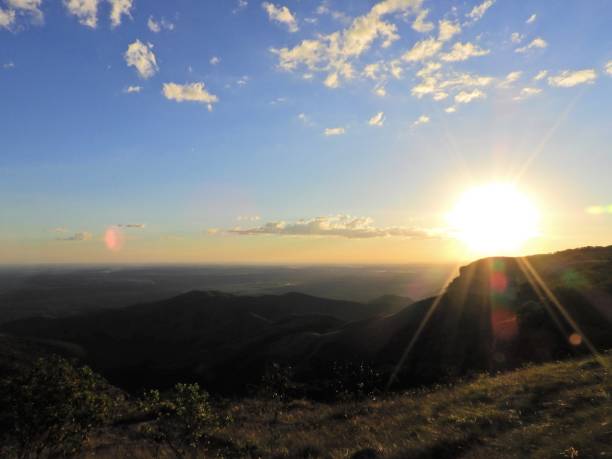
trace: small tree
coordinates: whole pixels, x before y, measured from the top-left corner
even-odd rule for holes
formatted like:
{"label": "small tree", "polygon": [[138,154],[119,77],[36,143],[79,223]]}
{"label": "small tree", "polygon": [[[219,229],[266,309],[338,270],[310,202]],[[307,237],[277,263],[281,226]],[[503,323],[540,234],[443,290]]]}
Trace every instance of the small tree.
{"label": "small tree", "polygon": [[147,391],[141,404],[144,410],[153,414],[155,423],[146,426],[145,431],[154,441],[165,444],[179,457],[184,457],[190,453],[195,455],[201,442],[216,424],[216,419],[210,406],[208,393],[200,389],[198,384],[185,384],[179,383],[163,398],[158,390]]}
{"label": "small tree", "polygon": [[73,455],[79,451],[88,434],[93,428],[107,422],[116,403],[108,393],[108,386],[102,378],[87,367],[74,368],[66,359],[56,356],[38,359],[30,369],[7,378],[0,382],[0,434],[3,446],[0,451],[7,456],[30,457]]}

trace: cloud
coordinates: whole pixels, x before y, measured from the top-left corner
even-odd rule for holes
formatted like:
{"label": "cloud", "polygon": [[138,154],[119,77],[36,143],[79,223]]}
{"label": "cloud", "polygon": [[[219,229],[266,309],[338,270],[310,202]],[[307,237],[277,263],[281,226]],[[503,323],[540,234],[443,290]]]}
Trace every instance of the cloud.
{"label": "cloud", "polygon": [[147,25],[150,31],[157,33],[161,32],[163,30],[173,31],[175,27],[173,23],[166,20],[162,17],[160,21],[156,21],[151,15],[147,21]]}
{"label": "cloud", "polygon": [[445,42],[449,40],[455,35],[461,32],[461,26],[457,23],[452,22],[447,20],[440,20],[439,23],[439,32],[438,41]]}
{"label": "cloud", "polygon": [[164,83],[163,88],[163,93],[166,98],[178,102],[182,102],[186,101],[207,104],[209,111],[212,111],[212,105],[218,102],[218,97],[210,93],[206,90],[203,82],[193,82],[195,83],[183,84],[183,85],[175,83]]}
{"label": "cloud", "polygon": [[153,45],[151,44],[144,44],[139,40],[137,40],[130,44],[124,56],[127,65],[135,67],[140,77],[146,79],[152,77],[159,69],[157,65],[156,58],[152,51]]}
{"label": "cloud", "polygon": [[78,232],[73,235],[61,238],[57,238],[57,240],[62,241],[87,241],[92,239],[92,234],[88,232]]}
{"label": "cloud", "polygon": [[248,1],[246,0],[237,0],[237,2],[236,6],[232,11],[233,14],[236,14],[247,8],[248,5]]}
{"label": "cloud", "polygon": [[250,215],[243,216],[245,215],[241,215],[236,218],[239,221],[249,221],[253,222],[254,221],[258,221],[261,219],[259,215],[255,215],[249,216]]}
{"label": "cloud", "polygon": [[[328,75],[326,81],[335,83],[332,87],[338,87],[341,82],[341,78],[348,79],[352,78],[354,74],[352,61],[356,59],[378,42],[382,48],[387,48],[399,38],[396,25],[385,21],[384,17],[391,14],[411,11],[418,14],[422,0],[383,0],[374,5],[366,14],[356,17],[347,28],[326,35],[320,34],[314,39],[305,39],[293,48],[270,49],[279,59],[278,67],[287,71],[294,71],[302,67],[306,68],[308,74],[317,73],[324,73]],[[393,68],[395,75],[401,75],[401,69]]]}
{"label": "cloud", "polygon": [[385,120],[384,113],[385,112],[379,112],[371,118],[367,123],[371,126],[383,126]]}
{"label": "cloud", "polygon": [[466,15],[473,21],[477,21],[481,19],[489,8],[494,4],[494,0],[486,0],[481,4],[476,6]]}
{"label": "cloud", "polygon": [[541,93],[543,89],[532,87],[525,87],[523,88],[522,88],[518,96],[514,97],[514,100],[520,101],[525,99],[536,95]]}
{"label": "cloud", "polygon": [[119,26],[124,15],[132,18],[130,11],[133,5],[133,0],[108,0],[111,4],[111,12],[110,17],[111,21],[111,25],[113,28]]}
{"label": "cloud", "polygon": [[218,65],[221,61],[221,59],[219,57],[215,56],[213,56],[209,61],[210,64],[213,65]]}
{"label": "cloud", "polygon": [[14,24],[15,20],[15,11],[6,9],[8,10],[2,9],[0,6],[0,28],[3,28],[8,29]]}
{"label": "cloud", "polygon": [[77,17],[80,24],[84,25],[91,28],[96,28],[98,19],[97,17],[99,0],[64,0],[64,5],[69,13]]}
{"label": "cloud", "polygon": [[499,85],[500,88],[507,88],[511,87],[513,83],[520,79],[522,75],[523,71],[514,71],[509,73]]}
{"label": "cloud", "polygon": [[422,61],[430,58],[437,54],[437,52],[442,48],[442,43],[433,38],[429,38],[418,42],[413,45],[413,47],[402,56],[402,59],[409,62],[413,62]]}
{"label": "cloud", "polygon": [[325,128],[324,133],[325,136],[335,136],[344,135],[346,131],[344,127],[338,127],[334,128]]}
{"label": "cloud", "polygon": [[425,33],[433,30],[434,26],[432,22],[425,21],[430,10],[424,9],[418,13],[416,18],[412,24],[413,29],[418,32]]}
{"label": "cloud", "polygon": [[15,68],[15,66],[14,62],[11,61],[3,64],[2,63],[2,68],[8,70]]}
{"label": "cloud", "polygon": [[116,226],[122,228],[135,229],[145,229],[146,227],[146,225],[142,223],[131,223],[129,224],[119,224]]}
{"label": "cloud", "polygon": [[339,237],[357,239],[388,237],[400,237],[414,239],[428,239],[439,237],[436,231],[417,228],[403,227],[377,227],[373,225],[373,219],[366,217],[357,217],[339,214],[341,215],[317,217],[310,219],[304,219],[293,222],[278,221],[268,222],[261,226],[245,229],[237,228],[226,231],[227,233],[245,236],[270,235],[285,236],[315,236]]}
{"label": "cloud", "polygon": [[556,87],[572,87],[581,84],[592,83],[597,79],[597,75],[594,69],[585,69],[574,71],[566,70],[555,76],[548,77],[548,85]]}
{"label": "cloud", "polygon": [[468,42],[464,44],[457,41],[453,46],[450,52],[442,55],[441,59],[446,62],[464,61],[472,57],[477,57],[487,55],[490,51],[478,47],[478,46]]}
{"label": "cloud", "polygon": [[536,21],[537,16],[536,14],[532,14],[526,21],[526,24],[530,24]]}
{"label": "cloud", "polygon": [[547,47],[548,46],[547,42],[543,39],[539,37],[537,38],[536,38],[527,45],[523,47],[519,48],[516,49],[515,52],[520,53],[524,53],[532,49],[539,48],[539,49],[543,49]]}
{"label": "cloud", "polygon": [[374,94],[380,97],[385,97],[387,93],[386,92],[386,88],[383,86],[378,86],[373,90]]}
{"label": "cloud", "polygon": [[421,81],[411,89],[411,94],[417,98],[421,98],[426,95],[431,95],[435,101],[439,101],[443,100],[447,97],[449,92],[457,92],[474,88],[487,86],[494,81],[493,77],[477,75],[466,73],[459,73],[453,72],[444,74],[440,71],[442,66],[438,63],[432,62],[428,62],[422,69],[417,72],[417,76],[421,77]]}
{"label": "cloud", "polygon": [[511,42],[517,44],[521,42],[523,40],[524,36],[521,34],[517,32],[513,32],[511,35]]}
{"label": "cloud", "polygon": [[125,88],[123,92],[128,94],[133,93],[137,93],[141,92],[143,88],[140,86],[129,86]]}
{"label": "cloud", "polygon": [[455,102],[467,104],[474,100],[484,98],[486,97],[486,94],[478,89],[475,89],[469,92],[465,91],[459,92],[454,98]]}
{"label": "cloud", "polygon": [[429,116],[425,115],[421,115],[412,125],[414,127],[424,124],[426,124],[430,122],[430,120]]}
{"label": "cloud", "polygon": [[610,61],[606,63],[604,69],[607,74],[612,76],[612,61]]}
{"label": "cloud", "polygon": [[548,72],[547,70],[540,70],[533,79],[536,81],[539,81],[543,79],[547,76]]}
{"label": "cloud", "polygon": [[454,106],[450,106],[446,108],[443,110],[447,113],[455,113],[456,111],[456,107]]}
{"label": "cloud", "polygon": [[285,6],[277,6],[273,4],[265,1],[262,5],[263,9],[267,12],[268,16],[271,21],[275,21],[284,24],[288,28],[289,32],[296,33],[299,29],[296,19],[292,12]]}
{"label": "cloud", "polygon": [[306,126],[313,126],[314,124],[310,118],[309,116],[304,113],[299,113],[297,117],[300,122],[302,123]]}
{"label": "cloud", "polygon": [[6,0],[6,3],[10,10],[14,10],[13,13],[16,11],[19,12],[24,12],[28,14],[32,17],[33,22],[39,24],[44,21],[44,16],[40,8],[43,0]]}

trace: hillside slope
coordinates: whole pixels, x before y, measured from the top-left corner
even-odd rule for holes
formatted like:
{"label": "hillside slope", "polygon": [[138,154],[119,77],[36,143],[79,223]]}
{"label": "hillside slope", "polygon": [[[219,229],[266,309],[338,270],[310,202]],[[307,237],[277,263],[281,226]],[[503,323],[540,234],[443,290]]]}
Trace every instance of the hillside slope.
{"label": "hillside slope", "polygon": [[[231,416],[231,422],[211,432],[207,449],[201,449],[201,457],[294,458],[385,458],[395,459],[454,458],[603,458],[612,456],[612,382],[610,371],[612,356],[607,355],[602,360],[607,369],[592,358],[533,366],[494,376],[483,375],[467,382],[369,399],[364,401],[332,404],[322,404],[299,400],[281,403],[252,399],[228,402],[217,408],[220,416]],[[88,458],[94,452],[98,458],[146,457],[154,451],[154,446],[139,438],[138,425],[123,426],[100,432],[89,446]]]}

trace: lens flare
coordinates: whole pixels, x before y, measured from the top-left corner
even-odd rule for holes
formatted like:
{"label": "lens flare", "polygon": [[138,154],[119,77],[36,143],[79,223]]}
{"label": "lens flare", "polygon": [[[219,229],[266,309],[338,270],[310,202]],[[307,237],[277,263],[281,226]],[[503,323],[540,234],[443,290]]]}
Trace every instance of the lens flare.
{"label": "lens flare", "polygon": [[119,251],[122,249],[124,242],[124,238],[123,234],[119,228],[115,227],[109,227],[105,232],[104,237],[104,241],[106,246],[108,250],[115,252]]}
{"label": "lens flare", "polygon": [[474,252],[486,255],[511,254],[522,247],[526,241],[538,235],[539,213],[534,205],[528,197],[521,193],[511,184],[494,183],[469,189],[460,197],[452,211],[448,214],[447,219],[452,231],[458,239],[462,241]]}

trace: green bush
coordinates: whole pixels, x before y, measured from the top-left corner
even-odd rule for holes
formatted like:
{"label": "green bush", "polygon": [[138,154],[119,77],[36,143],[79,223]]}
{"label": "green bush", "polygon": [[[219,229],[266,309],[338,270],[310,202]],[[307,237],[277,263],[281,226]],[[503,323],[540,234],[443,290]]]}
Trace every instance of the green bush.
{"label": "green bush", "polygon": [[0,452],[4,457],[20,457],[63,456],[75,454],[79,451],[88,434],[92,429],[105,423],[109,418],[116,401],[107,393],[108,386],[102,378],[87,367],[76,368],[63,358],[56,356],[38,359],[31,368],[17,373],[0,381],[0,437],[2,441]]}
{"label": "green bush", "polygon": [[173,389],[163,397],[158,390],[148,391],[141,402],[141,408],[145,411],[152,414],[154,418],[153,423],[149,424],[144,428],[144,432],[156,442],[165,444],[180,458],[190,453],[195,453],[203,440],[217,424],[217,420],[210,406],[208,393],[200,389],[199,384],[184,384],[180,383],[175,385]]}

